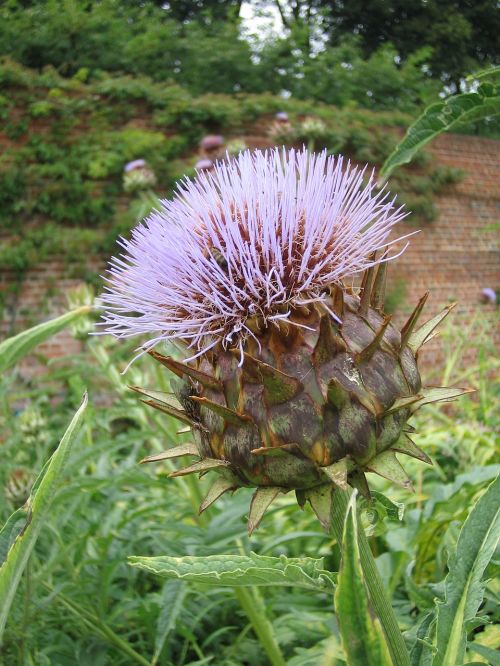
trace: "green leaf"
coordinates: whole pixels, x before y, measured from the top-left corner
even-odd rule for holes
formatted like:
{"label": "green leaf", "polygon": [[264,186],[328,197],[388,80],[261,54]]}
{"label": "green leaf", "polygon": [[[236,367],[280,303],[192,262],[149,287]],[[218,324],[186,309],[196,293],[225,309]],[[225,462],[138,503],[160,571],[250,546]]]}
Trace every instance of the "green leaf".
{"label": "green leaf", "polygon": [[323,568],[323,559],[274,557],[262,556],[252,553],[248,555],[214,555],[202,557],[188,556],[179,558],[166,556],[154,557],[143,557],[133,556],[128,558],[131,565],[165,577],[212,585],[234,587],[258,585],[263,586],[288,586],[319,591],[331,591],[335,588],[332,574]]}
{"label": "green leaf", "polygon": [[187,591],[185,584],[179,580],[169,580],[164,585],[161,602],[161,609],[158,617],[154,654],[151,662],[151,666],[155,666],[157,664],[166,641],[168,637],[175,625],[176,620],[181,610]]}
{"label": "green leaf", "polygon": [[5,558],[0,567],[0,644],[10,607],[22,574],[34,545],[43,526],[50,513],[55,494],[62,484],[62,476],[74,442],[82,422],[82,418],[87,404],[87,395],[85,395],[81,404],[48,464],[43,469],[34,486],[27,504],[28,512],[22,528],[16,535],[13,541],[13,525],[19,524],[16,517],[20,515],[18,511],[9,519],[0,532],[0,544],[6,545],[7,539],[10,543]]}
{"label": "green leaf", "polygon": [[90,313],[93,309],[89,306],[82,306],[56,318],[40,324],[24,331],[15,336],[9,338],[0,343],[0,373],[13,365],[21,358],[27,354],[38,345],[54,335],[79,318]]}
{"label": "green leaf", "polygon": [[458,124],[474,122],[487,117],[498,115],[500,111],[500,92],[499,87],[488,83],[482,83],[476,92],[459,94],[451,97],[444,101],[433,104],[427,108],[419,118],[409,128],[404,138],[386,160],[379,175],[386,180],[396,167],[410,162],[416,153],[426,144],[442,132],[448,131]]}
{"label": "green leaf", "polygon": [[435,620],[435,612],[433,611],[424,615],[417,628],[415,636],[415,642],[410,652],[410,660],[411,666],[430,666],[432,658],[432,645],[429,639]]}
{"label": "green leaf", "polygon": [[471,651],[473,651],[477,653],[488,660],[488,663],[492,666],[500,666],[500,653],[496,650],[486,646],[476,643],[472,643],[468,646]]}
{"label": "green leaf", "polygon": [[451,556],[448,563],[449,572],[445,580],[445,601],[437,604],[436,651],[432,666],[454,666],[463,662],[466,646],[466,636],[468,625],[474,618],[483,598],[485,584],[481,580],[485,569],[493,555],[500,536],[499,508],[500,504],[500,475],[487,489],[473,508],[463,526],[458,539],[455,551]]}
{"label": "green leaf", "polygon": [[361,565],[358,537],[356,506],[356,491],[351,496],[345,519],[341,553],[342,557],[335,597],[335,607],[338,619],[343,646],[349,666],[389,666],[393,663],[380,621],[374,614],[370,606],[367,588]]}

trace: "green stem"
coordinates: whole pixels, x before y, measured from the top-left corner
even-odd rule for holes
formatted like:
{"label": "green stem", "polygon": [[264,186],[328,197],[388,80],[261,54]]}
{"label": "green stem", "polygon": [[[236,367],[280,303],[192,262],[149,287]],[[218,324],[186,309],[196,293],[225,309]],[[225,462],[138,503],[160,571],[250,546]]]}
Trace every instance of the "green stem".
{"label": "green stem", "polygon": [[286,666],[286,663],[274,635],[272,626],[266,616],[266,610],[262,598],[255,593],[255,590],[244,587],[234,587],[235,594],[241,606],[249,619],[253,629],[266,653],[272,666]]}
{"label": "green stem", "polygon": [[[369,592],[371,602],[375,612],[380,620],[390,648],[393,660],[394,666],[410,666],[409,655],[392,606],[385,589],[364,531],[359,520],[358,535],[358,541],[360,552],[361,564]],[[342,543],[343,530],[350,494],[350,490],[344,491],[336,487],[334,494],[331,518],[331,524],[333,533],[338,543]]]}

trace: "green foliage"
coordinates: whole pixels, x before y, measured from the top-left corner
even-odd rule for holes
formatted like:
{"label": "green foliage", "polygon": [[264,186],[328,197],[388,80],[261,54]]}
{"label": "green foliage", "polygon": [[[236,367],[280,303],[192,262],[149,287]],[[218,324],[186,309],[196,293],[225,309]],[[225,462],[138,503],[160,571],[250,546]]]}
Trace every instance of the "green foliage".
{"label": "green foliage", "polygon": [[[145,468],[137,465],[138,460],[184,440],[167,417],[143,407],[126,384],[156,386],[168,392],[167,374],[146,359],[139,359],[123,378],[120,374],[134,351],[131,345],[115,345],[96,337],[86,341],[86,352],[52,364],[34,383],[5,372],[0,389],[0,426],[5,441],[0,448],[0,524],[24,503],[35,471],[40,469],[77,406],[84,387],[88,385],[91,397],[82,445],[71,457],[65,477],[72,480],[62,488],[31,556],[28,576],[23,578],[9,616],[3,647],[4,663],[16,663],[22,654],[37,664],[68,666],[81,662],[81,655],[91,655],[94,661],[121,666],[149,661],[160,648],[159,664],[182,666],[211,657],[222,666],[250,663],[263,666],[269,662],[231,588],[160,579],[127,564],[127,557],[137,552],[148,559],[163,553],[172,558],[230,555],[296,559],[325,559],[322,568],[330,572],[339,571],[340,552],[330,536],[321,531],[309,507],[300,513],[291,497],[283,496],[250,540],[246,533],[246,517],[251,491],[243,488],[197,517],[197,508],[209,481],[165,478],[175,465],[169,461]],[[364,504],[361,516],[401,624],[415,653],[425,644],[415,640],[427,637],[425,618],[433,609],[436,595],[443,599],[442,581],[447,573],[448,554],[456,548],[460,526],[464,523],[471,507],[498,473],[496,437],[498,389],[487,377],[492,368],[489,332],[476,329],[450,330],[443,336],[449,347],[445,375],[432,383],[469,385],[477,389],[476,396],[442,408],[426,407],[418,424],[417,442],[435,461],[432,468],[410,460],[410,476],[415,480],[416,494],[389,486],[381,479],[373,480],[379,491],[374,505]],[[345,663],[338,626],[332,614],[331,592],[308,592],[283,585],[265,589],[265,609],[287,664]],[[490,564],[486,571],[484,601],[468,644],[469,661],[481,659],[480,650],[496,647],[486,629],[498,618],[498,591]],[[479,347],[479,364],[464,370],[459,362],[464,348],[473,339]],[[397,504],[406,505],[402,517]],[[175,581],[184,587],[170,587]]]}
{"label": "green foliage", "polygon": [[436,636],[436,652],[433,659],[433,666],[452,666],[464,660],[468,630],[473,626],[477,612],[483,600],[485,584],[482,580],[484,572],[494,554],[500,539],[500,476],[498,476],[485,492],[473,508],[462,528],[455,549],[448,563],[449,572],[444,583],[444,599],[437,607]]}
{"label": "green foliage", "polygon": [[175,558],[166,556],[148,557],[131,556],[128,561],[131,565],[168,578],[176,578],[190,582],[232,587],[247,586],[288,586],[317,591],[326,591],[335,589],[331,574],[324,570],[323,560],[266,557],[252,553],[248,555],[231,555]]}
{"label": "green foliage", "polygon": [[[4,108],[9,117],[4,130],[13,142],[0,157],[0,230],[9,233],[0,251],[1,264],[14,272],[19,283],[31,267],[52,256],[60,256],[71,268],[72,274],[89,275],[85,260],[100,253],[107,257],[114,249],[117,236],[126,234],[156,203],[145,208],[143,200],[123,192],[122,175],[124,163],[140,157],[145,158],[154,171],[160,187],[159,195],[168,196],[175,181],[185,173],[192,175],[193,151],[201,136],[208,132],[222,132],[227,135],[241,135],[255,120],[284,108],[294,117],[288,142],[346,154],[360,162],[381,163],[394,146],[396,137],[388,128],[396,128],[409,118],[400,112],[372,112],[350,107],[345,110],[267,95],[240,94],[231,96],[210,94],[194,97],[184,88],[172,83],[164,85],[143,77],[95,73],[92,78],[86,69],[79,69],[73,78],[65,78],[49,67],[40,73],[28,70],[5,58],[0,64],[0,78],[11,92]],[[436,215],[431,197],[459,177],[452,169],[434,168],[431,161],[421,159],[413,171],[401,171],[396,175],[394,188],[417,217],[430,220]]]}
{"label": "green foliage", "polygon": [[56,492],[60,489],[68,458],[81,425],[82,419],[87,403],[87,395],[85,394],[81,405],[72,420],[51,459],[45,466],[34,484],[27,504],[12,515],[0,532],[0,593],[0,646],[10,608],[21,577],[41,530],[50,514]]}
{"label": "green foliage", "polygon": [[83,306],[58,317],[37,325],[1,342],[0,345],[0,374],[13,365],[21,358],[27,354],[35,347],[76,321],[81,317],[87,315],[91,312],[91,306]]}
{"label": "green foliage", "polygon": [[475,121],[500,115],[500,86],[488,82],[480,84],[476,92],[464,93],[450,97],[443,102],[438,102],[429,106],[419,118],[410,126],[405,137],[398,145],[384,163],[380,174],[385,177],[389,176],[396,167],[410,162],[413,156],[427,143],[444,131],[449,131],[460,123],[470,123]]}
{"label": "green foliage", "polygon": [[373,611],[370,607],[369,595],[361,562],[358,540],[358,530],[356,500],[355,491],[351,498],[345,518],[341,554],[341,563],[339,572],[337,589],[335,593],[335,607],[339,623],[342,642],[347,659],[347,663],[351,666],[392,666],[393,662],[391,658],[389,648],[379,618],[373,615]]}

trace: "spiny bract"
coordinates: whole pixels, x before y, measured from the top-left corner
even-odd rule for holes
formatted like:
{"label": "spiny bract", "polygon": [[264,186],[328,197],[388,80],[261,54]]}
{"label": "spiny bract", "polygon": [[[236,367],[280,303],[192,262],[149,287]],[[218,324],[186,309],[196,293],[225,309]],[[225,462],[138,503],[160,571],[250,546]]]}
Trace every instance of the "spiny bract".
{"label": "spiny bract", "polygon": [[[363,185],[364,172],[325,155],[276,150],[269,153],[242,153],[234,162],[218,164],[212,174],[200,173],[195,181],[184,180],[176,197],[134,230],[131,241],[121,241],[127,254],[112,260],[108,290],[104,297],[106,331],[120,338],[141,333],[156,334],[143,348],[176,375],[173,395],[136,387],[150,405],[182,421],[192,430],[194,440],[144,460],[153,462],[192,454],[198,460],[170,476],[215,471],[219,475],[199,509],[204,510],[225,492],[243,486],[257,486],[250,508],[249,531],[253,531],[277,493],[295,490],[300,506],[308,499],[324,527],[328,526],[333,487],[351,485],[369,495],[365,472],[371,471],[409,488],[411,484],[395,455],[401,453],[431,462],[409,437],[408,417],[424,403],[455,398],[464,389],[422,388],[416,354],[452,306],[418,328],[417,323],[426,299],[425,294],[400,332],[383,313],[388,247],[399,240],[387,241],[392,228],[405,215],[384,192],[376,192],[372,179]],[[163,340],[179,342],[185,358],[183,362],[151,349]],[[347,287],[346,279],[363,272],[359,289]]]}

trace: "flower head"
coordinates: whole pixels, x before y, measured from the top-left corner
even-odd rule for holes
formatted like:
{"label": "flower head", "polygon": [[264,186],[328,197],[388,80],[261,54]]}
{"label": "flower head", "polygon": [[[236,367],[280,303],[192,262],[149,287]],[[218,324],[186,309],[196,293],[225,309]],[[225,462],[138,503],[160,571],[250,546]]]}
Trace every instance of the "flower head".
{"label": "flower head", "polygon": [[150,349],[161,340],[180,341],[189,347],[188,356],[194,358],[220,343],[224,348],[237,346],[241,350],[245,340],[252,335],[252,321],[264,327],[288,320],[294,309],[309,303],[326,304],[328,288],[380,261],[373,258],[373,253],[401,239],[388,241],[393,226],[406,215],[386,193],[377,191],[372,175],[365,184],[365,172],[339,158],[302,151],[276,149],[269,152],[241,153],[232,163],[218,163],[212,173],[200,172],[194,180],[186,179],[179,184],[176,195],[133,230],[131,239],[119,241],[126,252],[112,259],[104,302],[106,332],[122,338],[144,333],[150,337],[143,347]]}

